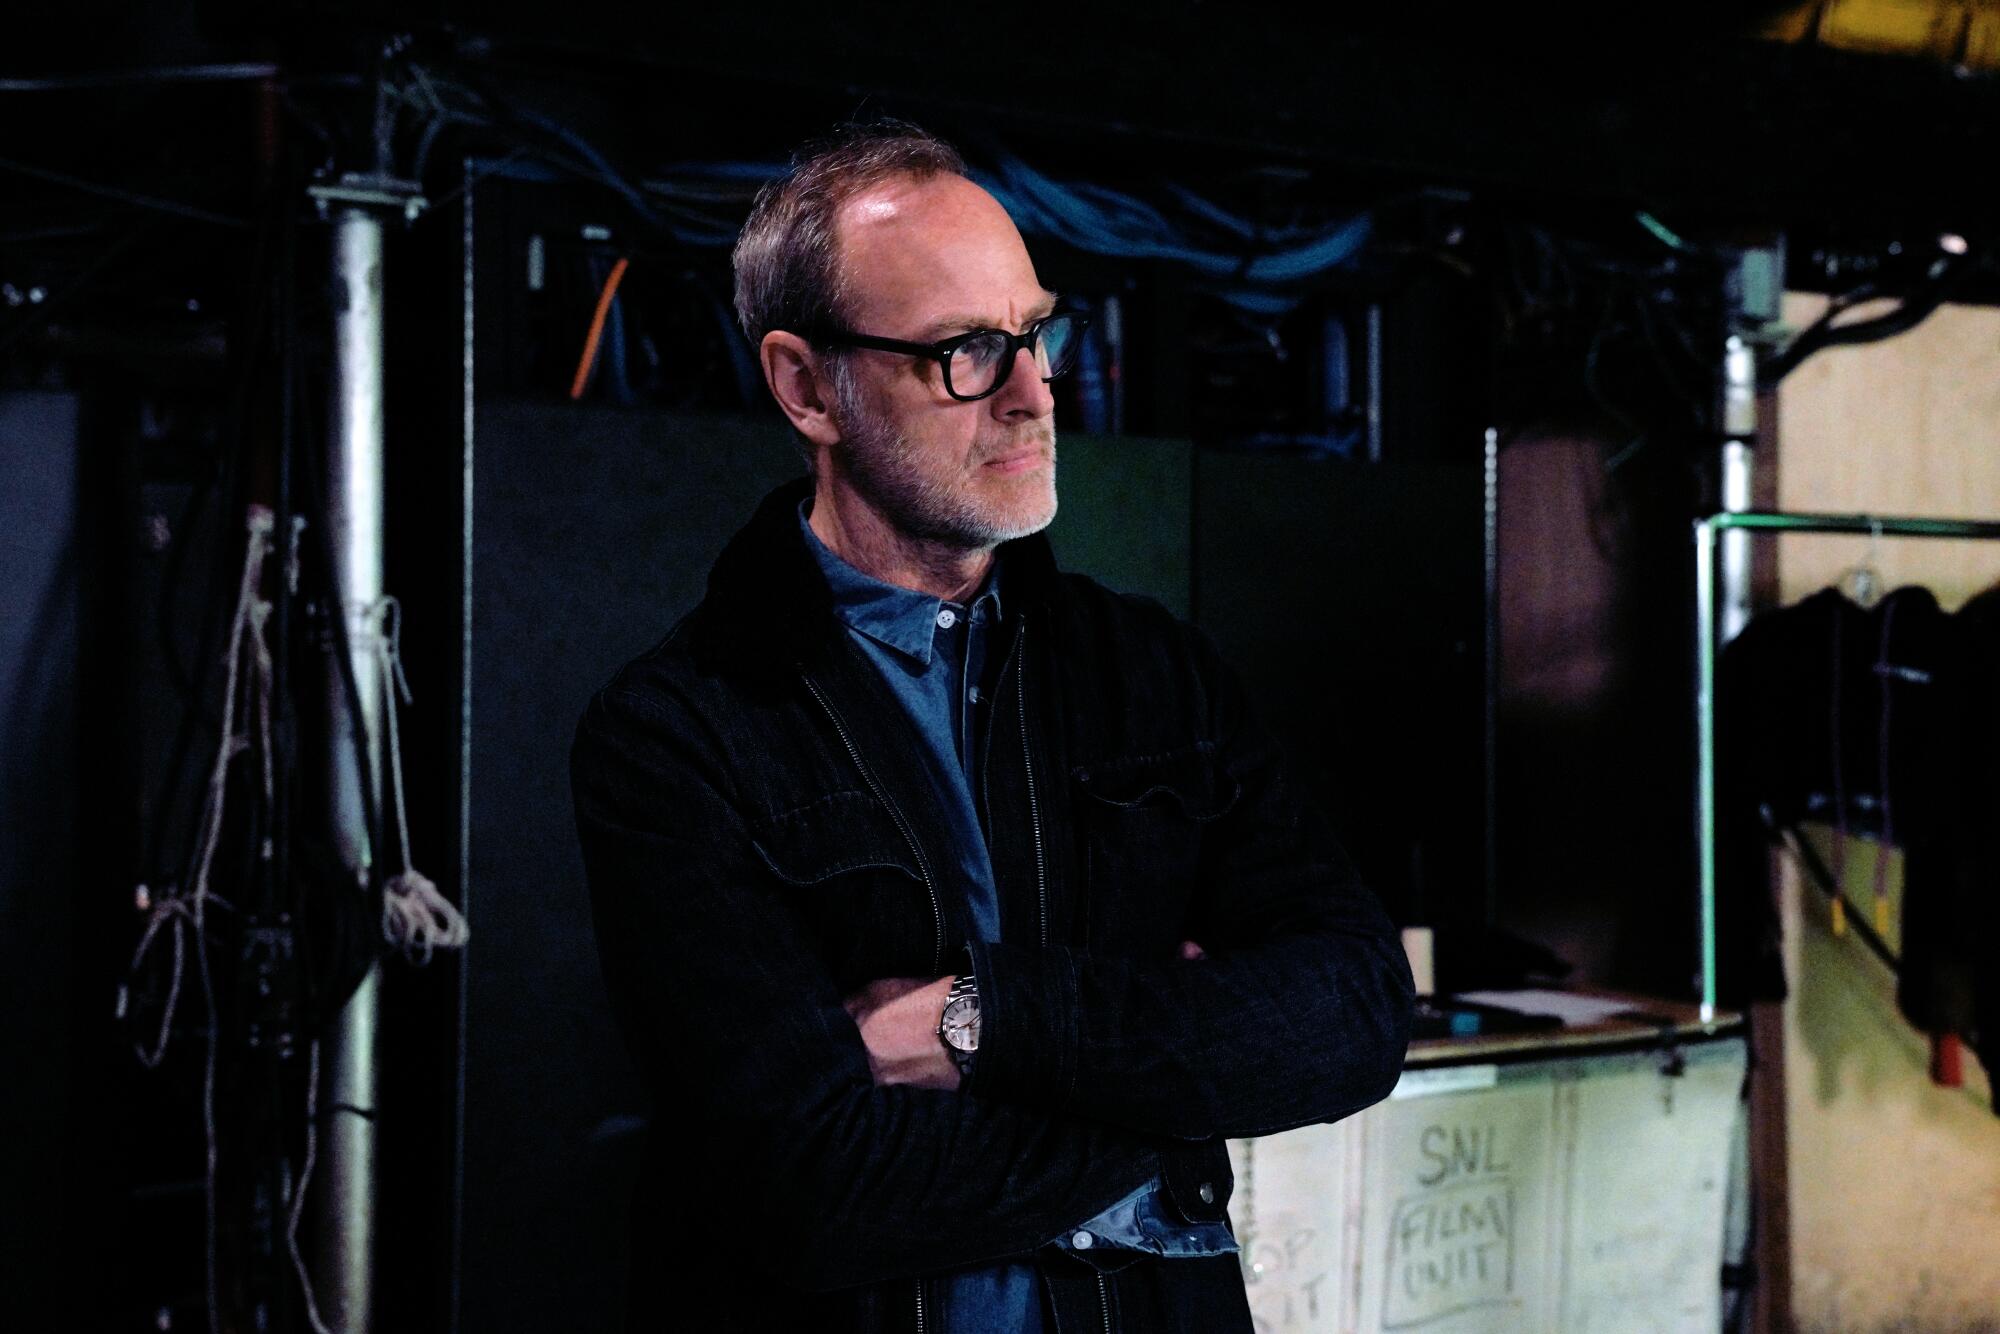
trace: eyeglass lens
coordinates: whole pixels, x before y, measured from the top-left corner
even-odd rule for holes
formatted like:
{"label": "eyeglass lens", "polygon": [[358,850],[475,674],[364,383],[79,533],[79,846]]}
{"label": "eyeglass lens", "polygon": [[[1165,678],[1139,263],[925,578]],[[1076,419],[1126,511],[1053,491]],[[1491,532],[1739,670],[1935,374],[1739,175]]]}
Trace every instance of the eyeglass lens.
{"label": "eyeglass lens", "polygon": [[[1003,333],[994,332],[966,341],[955,350],[947,365],[950,387],[956,395],[971,396],[988,393],[1012,364],[1010,339]],[[1045,320],[1036,329],[1031,350],[1043,379],[1053,379],[1067,372],[1074,362],[1080,345],[1081,320],[1074,315],[1060,314]]]}

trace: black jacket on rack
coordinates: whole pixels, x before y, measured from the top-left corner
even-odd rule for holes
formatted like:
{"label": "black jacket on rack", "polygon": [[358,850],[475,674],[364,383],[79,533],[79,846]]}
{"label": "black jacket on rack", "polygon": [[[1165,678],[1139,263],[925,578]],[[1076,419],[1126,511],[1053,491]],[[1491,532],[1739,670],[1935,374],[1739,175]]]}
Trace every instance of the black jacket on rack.
{"label": "black jacket on rack", "polygon": [[1940,684],[1940,712],[1944,721],[1938,777],[1940,804],[1947,827],[1932,873],[1906,887],[1903,972],[1900,998],[1910,1019],[1933,1032],[1958,1032],[1974,1045],[1989,1071],[2000,1069],[2000,922],[2000,586],[1973,598],[1952,617],[1952,651]]}
{"label": "black jacket on rack", "polygon": [[1849,835],[1862,835],[1903,849],[1907,879],[1919,878],[1951,825],[1940,796],[1939,680],[1951,655],[1952,624],[1928,590],[1906,586],[1865,609],[1834,588],[1757,617],[1723,652],[1717,678],[1717,806],[1720,991],[1729,1001],[1782,998],[1785,987],[1768,861],[1772,842],[1781,831],[1811,821],[1836,830],[1831,875],[1843,881]]}
{"label": "black jacket on rack", "polygon": [[[1723,652],[1717,678],[1718,955],[1720,992],[1730,1003],[1783,997],[1785,988],[1768,855],[1782,832],[1811,821],[1835,830],[1831,863],[1817,870],[1828,884],[1857,889],[1846,867],[1850,836],[1859,835],[1897,848],[1903,856],[1898,1002],[1910,1023],[1931,1034],[1961,1034],[1992,1059],[1987,1047],[2000,1032],[2000,986],[1990,965],[2000,914],[1992,892],[2000,880],[2000,588],[1947,615],[1927,589],[1904,586],[1867,609],[1831,588],[1756,618]],[[1876,858],[1876,894],[1886,890],[1886,862]]]}

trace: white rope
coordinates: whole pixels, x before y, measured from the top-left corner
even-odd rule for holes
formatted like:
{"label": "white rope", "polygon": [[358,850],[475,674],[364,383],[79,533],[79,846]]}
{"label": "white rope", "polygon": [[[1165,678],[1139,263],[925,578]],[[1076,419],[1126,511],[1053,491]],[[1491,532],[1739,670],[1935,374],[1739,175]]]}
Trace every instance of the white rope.
{"label": "white rope", "polygon": [[400,655],[401,609],[394,597],[383,597],[370,608],[370,622],[383,686],[387,749],[402,869],[384,882],[382,929],[386,941],[414,965],[428,964],[434,950],[462,948],[470,937],[466,920],[430,879],[413,867],[407,819],[398,719],[399,706],[412,700]]}
{"label": "white rope", "polygon": [[[148,917],[130,964],[135,976],[163,940],[171,950],[169,980],[158,1028],[150,1043],[134,1043],[142,1066],[157,1069],[165,1057],[183,987],[190,935],[206,1020],[202,1104],[205,1145],[205,1278],[210,1334],[221,1334],[217,1182],[219,1158],[216,1095],[219,1031],[216,998],[207,949],[207,906],[232,907],[210,889],[210,876],[222,835],[230,767],[245,750],[259,750],[261,795],[268,811],[275,795],[273,737],[273,663],[266,632],[273,605],[259,596],[265,565],[273,550],[274,517],[267,507],[252,505],[246,515],[247,541],[226,654],[220,737],[199,822],[193,875],[187,887],[170,886],[156,898],[149,885],[136,886],[135,903]],[[387,742],[402,869],[385,883],[383,923],[384,938],[415,964],[426,963],[435,949],[463,947],[470,935],[466,920],[411,862],[398,726],[398,703],[411,699],[400,657],[400,608],[393,598],[382,598],[370,611],[385,697]],[[306,1192],[316,1165],[320,1043],[309,1047],[305,1159],[287,1216],[287,1244],[314,1334],[331,1334],[322,1317],[298,1242]],[[286,586],[296,587],[296,523],[285,563]],[[123,1018],[129,1003],[129,984],[118,991],[118,1014]]]}
{"label": "white rope", "polygon": [[462,948],[469,939],[469,927],[464,918],[429,878],[411,868],[385,881],[383,925],[386,940],[416,966],[427,964],[434,949]]}
{"label": "white rope", "polygon": [[286,1236],[288,1250],[303,1294],[308,1321],[315,1334],[333,1334],[324,1323],[317,1305],[315,1292],[298,1244],[298,1235],[306,1194],[316,1162],[320,1042],[316,1039],[310,1043],[306,1100],[307,1115],[304,1159],[289,1211]]}
{"label": "white rope", "polygon": [[205,1034],[202,1105],[205,1146],[204,1198],[206,1303],[211,1334],[220,1334],[217,1230],[217,1174],[219,1155],[215,1094],[219,1040],[217,1008],[207,950],[206,921],[210,902],[228,910],[230,904],[209,889],[209,878],[221,837],[230,768],[237,756],[254,744],[250,730],[239,731],[239,719],[251,717],[250,692],[257,694],[256,740],[264,751],[263,789],[267,804],[271,793],[269,705],[271,659],[262,634],[270,606],[258,596],[265,562],[271,551],[274,517],[268,508],[253,504],[246,514],[247,540],[225,660],[226,671],[220,736],[199,823],[198,850],[191,884],[185,889],[171,888],[155,902],[147,886],[138,886],[138,903],[151,911],[130,965],[135,974],[164,932],[173,951],[168,989],[154,1043],[135,1047],[140,1061],[148,1069],[157,1068],[164,1059],[181,993],[189,935],[204,1004]]}
{"label": "white rope", "polygon": [[[149,886],[142,884],[136,888],[135,901],[140,910],[150,910],[146,926],[136,948],[131,967],[136,971],[162,929],[171,925],[172,959],[168,989],[155,1042],[151,1048],[134,1044],[138,1059],[146,1069],[155,1069],[162,1062],[170,1036],[171,1022],[177,1006],[184,965],[183,923],[192,921],[192,908],[188,899],[170,888],[157,902],[152,899]],[[127,1009],[129,987],[120,987],[117,1015],[122,1019]]]}

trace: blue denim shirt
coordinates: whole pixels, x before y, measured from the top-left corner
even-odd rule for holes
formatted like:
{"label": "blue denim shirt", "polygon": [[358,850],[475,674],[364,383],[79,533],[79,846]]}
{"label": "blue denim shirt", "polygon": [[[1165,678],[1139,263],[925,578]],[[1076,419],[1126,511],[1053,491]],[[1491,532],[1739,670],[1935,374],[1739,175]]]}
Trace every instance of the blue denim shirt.
{"label": "blue denim shirt", "polygon": [[989,627],[999,623],[998,579],[992,575],[968,607],[873,579],[843,561],[820,542],[801,513],[801,526],[831,588],[836,614],[920,731],[935,788],[952,819],[960,882],[965,888],[974,934],[988,942],[1000,938],[997,893],[987,842],[972,788],[975,745],[988,710],[981,707],[979,692],[985,669]]}
{"label": "blue denim shirt", "polygon": [[[799,519],[806,541],[828,582],[836,614],[922,734],[942,804],[952,816],[961,877],[976,934],[987,942],[1000,939],[997,891],[974,786],[980,769],[973,759],[987,714],[983,695],[989,634],[1001,617],[998,565],[968,606],[875,580],[843,561],[813,534],[802,506]],[[1237,1252],[1237,1244],[1225,1223],[1173,1224],[1163,1210],[1157,1178],[1049,1243],[1089,1263],[1102,1251],[1142,1252],[1158,1256],[1210,1256]],[[954,1334],[1042,1334],[1041,1303],[1034,1266],[1016,1261],[964,1272],[950,1279],[946,1327]]]}

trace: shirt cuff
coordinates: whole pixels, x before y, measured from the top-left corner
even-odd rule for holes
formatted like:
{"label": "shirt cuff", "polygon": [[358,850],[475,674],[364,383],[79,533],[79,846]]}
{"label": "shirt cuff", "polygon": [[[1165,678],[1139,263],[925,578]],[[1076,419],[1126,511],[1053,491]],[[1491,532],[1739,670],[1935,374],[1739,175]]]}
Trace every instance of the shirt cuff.
{"label": "shirt cuff", "polygon": [[1166,1190],[1163,1178],[1157,1176],[1096,1215],[1053,1239],[1051,1245],[1089,1262],[1108,1251],[1138,1252],[1165,1258],[1203,1258],[1240,1252],[1226,1216],[1214,1220],[1184,1221],[1173,1215],[1163,1199]]}

